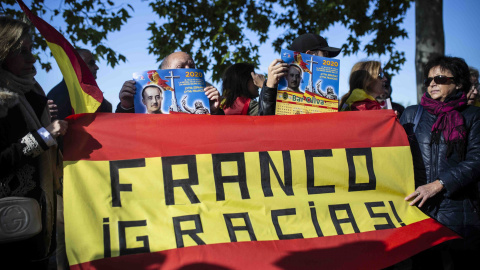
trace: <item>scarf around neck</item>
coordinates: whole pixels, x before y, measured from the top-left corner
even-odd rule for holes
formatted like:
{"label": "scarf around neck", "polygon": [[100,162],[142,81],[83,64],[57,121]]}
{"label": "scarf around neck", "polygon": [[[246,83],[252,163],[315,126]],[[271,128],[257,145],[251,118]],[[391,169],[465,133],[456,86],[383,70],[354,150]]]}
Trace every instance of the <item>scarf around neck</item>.
{"label": "scarf around neck", "polygon": [[[34,78],[36,72],[23,76],[19,77],[0,67],[0,90],[14,96],[18,101],[18,105],[23,117],[29,131],[33,130],[37,130],[42,127],[46,127],[51,124],[50,115],[47,105],[43,110],[39,118],[24,95],[30,92],[33,92],[41,96],[46,96],[43,90]],[[38,156],[39,183],[43,193],[41,200],[45,200],[46,210],[46,219],[43,225],[46,226],[46,233],[44,240],[48,251],[50,248],[54,225],[55,225],[55,215],[56,211],[55,192],[60,187],[59,178],[62,172],[60,164],[62,163],[61,156],[58,152],[56,146],[53,146]]]}
{"label": "scarf around neck", "polygon": [[343,106],[344,107],[339,109],[342,111],[356,111],[361,110],[359,111],[368,110],[378,110],[382,109],[382,104],[379,103],[376,99],[365,92],[364,90],[360,89],[354,89],[348,97]]}
{"label": "scarf around neck", "polygon": [[451,154],[454,146],[459,150],[460,157],[463,158],[463,154],[465,149],[466,137],[466,129],[464,123],[464,118],[458,110],[467,105],[467,98],[464,92],[457,93],[453,96],[448,98],[443,102],[432,99],[427,91],[422,97],[421,104],[428,112],[436,116],[437,118],[431,129],[432,135],[432,143],[438,144],[442,133],[447,145],[447,157]]}

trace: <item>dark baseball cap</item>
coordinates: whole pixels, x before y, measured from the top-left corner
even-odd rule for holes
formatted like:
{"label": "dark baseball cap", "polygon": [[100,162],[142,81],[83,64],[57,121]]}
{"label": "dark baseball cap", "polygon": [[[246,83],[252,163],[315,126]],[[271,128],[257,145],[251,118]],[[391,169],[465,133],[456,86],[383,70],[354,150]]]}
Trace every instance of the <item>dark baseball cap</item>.
{"label": "dark baseball cap", "polygon": [[329,52],[329,57],[336,57],[340,53],[341,49],[332,47],[330,47],[325,39],[319,35],[311,33],[306,33],[308,34],[303,34],[296,38],[292,43],[289,49],[293,51],[304,53],[309,50],[313,51],[314,50],[320,50]]}

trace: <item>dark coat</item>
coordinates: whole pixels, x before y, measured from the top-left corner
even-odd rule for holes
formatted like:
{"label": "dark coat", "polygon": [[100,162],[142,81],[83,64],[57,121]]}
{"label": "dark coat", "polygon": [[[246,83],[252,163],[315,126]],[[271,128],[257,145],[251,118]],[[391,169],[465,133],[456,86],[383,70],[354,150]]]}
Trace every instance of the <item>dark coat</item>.
{"label": "dark coat", "polygon": [[480,107],[466,106],[459,110],[464,118],[467,132],[467,142],[465,159],[461,160],[456,149],[447,157],[447,146],[442,134],[439,144],[431,143],[431,129],[437,118],[426,110],[423,110],[420,120],[414,133],[413,125],[418,105],[407,107],[400,120],[406,131],[410,142],[414,165],[416,187],[433,182],[439,179],[443,181],[445,186],[443,191],[427,201],[422,210],[441,223],[466,238],[469,242],[479,241],[480,235],[480,219],[479,214],[480,206],[478,183],[480,176]]}
{"label": "dark coat", "polygon": [[[36,142],[37,147],[47,150],[47,146],[36,130],[29,130],[19,106],[14,95],[6,94],[0,90],[0,111],[4,112],[0,116],[0,198],[10,196],[18,196],[34,198],[38,201],[41,207],[42,211],[43,230],[34,237],[24,240],[8,243],[0,244],[0,253],[6,265],[13,265],[8,262],[15,262],[15,267],[22,268],[19,263],[19,259],[24,263],[29,263],[29,260],[43,258],[48,252],[44,244],[44,239],[46,234],[45,211],[46,208],[44,196],[45,196],[40,187],[39,166],[39,161],[37,157],[33,157],[30,151],[24,150],[29,148],[20,140],[30,133]],[[24,95],[39,119],[42,112],[46,107],[47,99],[31,91]],[[51,243],[51,251],[55,250],[55,231],[53,231]]]}
{"label": "dark coat", "polygon": [[266,86],[266,80],[261,90],[260,96],[259,99],[259,108],[258,115],[275,115],[276,106],[276,102],[277,88],[270,88]]}

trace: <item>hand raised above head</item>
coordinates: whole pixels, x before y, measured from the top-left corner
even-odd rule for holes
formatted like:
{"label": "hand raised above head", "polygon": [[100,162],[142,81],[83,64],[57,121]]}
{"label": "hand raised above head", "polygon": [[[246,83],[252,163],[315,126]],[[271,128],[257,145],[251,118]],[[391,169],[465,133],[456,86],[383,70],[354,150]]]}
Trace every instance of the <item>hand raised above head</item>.
{"label": "hand raised above head", "polygon": [[261,74],[256,74],[255,72],[251,72],[251,77],[252,75],[253,81],[255,86],[260,88],[264,86],[263,85],[265,81],[265,76]]}
{"label": "hand raised above head", "polygon": [[204,91],[210,101],[210,107],[211,113],[216,113],[218,110],[220,103],[220,94],[218,90],[213,86],[212,87],[211,85],[204,88]]}
{"label": "hand raised above head", "polygon": [[288,64],[284,63],[283,60],[279,59],[274,59],[276,60],[272,61],[268,68],[268,76],[266,86],[270,88],[274,88],[277,87],[279,80],[283,77],[287,75],[288,71]]}

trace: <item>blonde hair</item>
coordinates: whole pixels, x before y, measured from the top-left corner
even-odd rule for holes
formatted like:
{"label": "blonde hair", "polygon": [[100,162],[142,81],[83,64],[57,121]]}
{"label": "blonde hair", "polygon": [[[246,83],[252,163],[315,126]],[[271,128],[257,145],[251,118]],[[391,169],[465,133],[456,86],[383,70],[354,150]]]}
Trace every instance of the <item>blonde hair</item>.
{"label": "blonde hair", "polygon": [[342,97],[340,101],[339,108],[341,108],[350,95],[354,89],[362,89],[368,93],[370,85],[376,80],[381,78],[378,77],[381,67],[381,63],[378,61],[359,61],[352,67],[349,80],[349,92]]}
{"label": "blonde hair", "polygon": [[30,35],[30,27],[27,23],[8,17],[4,16],[0,16],[0,64],[2,65],[9,54],[18,50],[19,50],[22,45],[22,41],[24,37]]}

